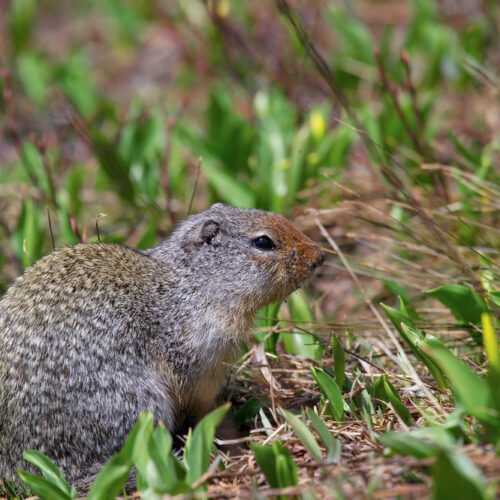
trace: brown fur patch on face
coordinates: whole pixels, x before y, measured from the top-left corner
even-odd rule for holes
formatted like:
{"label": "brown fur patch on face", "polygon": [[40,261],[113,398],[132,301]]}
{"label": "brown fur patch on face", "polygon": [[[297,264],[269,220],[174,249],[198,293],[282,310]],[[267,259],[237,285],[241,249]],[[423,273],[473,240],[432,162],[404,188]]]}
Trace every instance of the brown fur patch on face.
{"label": "brown fur patch on face", "polygon": [[277,286],[284,286],[288,293],[301,285],[312,273],[315,268],[323,262],[324,256],[320,246],[294,227],[288,220],[281,216],[273,214],[263,218],[259,223],[254,225],[253,229],[255,236],[267,234],[276,244],[276,249],[263,254],[256,254],[252,257],[262,265],[272,270]]}

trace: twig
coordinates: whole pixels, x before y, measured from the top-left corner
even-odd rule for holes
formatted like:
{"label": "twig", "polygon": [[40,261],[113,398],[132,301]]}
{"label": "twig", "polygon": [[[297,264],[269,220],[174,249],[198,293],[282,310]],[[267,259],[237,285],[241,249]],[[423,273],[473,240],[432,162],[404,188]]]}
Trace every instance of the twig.
{"label": "twig", "polygon": [[99,227],[99,220],[103,219],[103,218],[107,217],[107,214],[100,213],[97,217],[95,222],[96,232],[97,237],[99,242],[101,242]]}
{"label": "twig", "polygon": [[202,157],[199,157],[197,167],[195,180],[188,207],[187,214],[188,215],[190,215],[195,195],[198,183],[199,176],[200,174],[202,161]]}
{"label": "twig", "polygon": [[55,244],[54,237],[51,220],[50,211],[48,206],[46,207],[48,222],[50,235],[51,237],[52,247],[54,251],[55,249]]}

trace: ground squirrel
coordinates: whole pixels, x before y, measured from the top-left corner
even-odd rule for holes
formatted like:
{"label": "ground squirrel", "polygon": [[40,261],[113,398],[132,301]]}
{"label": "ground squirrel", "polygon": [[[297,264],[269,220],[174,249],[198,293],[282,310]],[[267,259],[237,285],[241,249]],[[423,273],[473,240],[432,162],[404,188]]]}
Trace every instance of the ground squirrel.
{"label": "ground squirrel", "polygon": [[234,360],[240,345],[248,337],[257,309],[282,299],[299,287],[324,260],[320,247],[296,229],[283,216],[259,210],[243,210],[217,203],[206,211],[189,217],[176,228],[169,237],[151,249],[142,251],[115,244],[81,244],[53,251],[30,268],[12,285],[0,302],[0,478],[15,479],[17,468],[30,469],[21,457],[24,450],[37,449],[50,457],[77,488],[87,484],[107,459],[119,450],[140,412],[148,408],[173,432],[186,419],[194,422],[210,410],[225,374],[227,364]]}

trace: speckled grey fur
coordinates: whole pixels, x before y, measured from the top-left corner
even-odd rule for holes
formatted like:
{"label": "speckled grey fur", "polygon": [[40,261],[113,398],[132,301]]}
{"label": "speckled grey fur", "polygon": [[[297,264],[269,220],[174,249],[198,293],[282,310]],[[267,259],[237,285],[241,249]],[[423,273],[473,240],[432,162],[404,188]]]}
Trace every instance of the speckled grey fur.
{"label": "speckled grey fur", "polygon": [[[168,238],[152,249],[140,251],[119,245],[105,244],[86,244],[57,250],[43,258],[19,277],[0,302],[0,478],[13,479],[17,468],[28,468],[21,455],[26,449],[38,449],[54,460],[72,484],[83,489],[106,460],[121,448],[127,434],[141,411],[148,408],[173,431],[186,419],[194,421],[210,410],[227,368],[250,331],[256,309],[285,297],[309,277],[312,270],[323,258],[320,248],[278,215],[255,210],[241,210],[219,204],[206,211],[188,218]],[[268,252],[252,247],[252,239],[259,234],[269,234],[277,244],[276,251]]]}

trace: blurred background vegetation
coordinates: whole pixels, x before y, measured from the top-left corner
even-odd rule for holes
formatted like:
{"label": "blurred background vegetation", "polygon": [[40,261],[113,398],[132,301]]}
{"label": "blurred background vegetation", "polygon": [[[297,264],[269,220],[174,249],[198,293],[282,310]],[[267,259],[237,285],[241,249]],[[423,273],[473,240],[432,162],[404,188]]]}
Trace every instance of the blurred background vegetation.
{"label": "blurred background vegetation", "polygon": [[[192,209],[199,210],[216,201],[278,211],[287,215],[302,214],[304,207],[330,207],[341,194],[332,182],[355,178],[358,195],[372,184],[368,162],[353,124],[315,68],[273,1],[253,5],[225,0],[210,2],[170,2],[94,0],[83,4],[59,1],[18,0],[4,4],[2,15],[2,76],[1,211],[2,288],[26,265],[53,247],[46,214],[49,210],[56,247],[75,242],[84,236],[96,240],[95,219],[102,213],[108,216],[99,222],[101,237],[146,247],[168,232],[173,222],[185,216],[200,166],[201,171]],[[297,2],[297,8],[312,39],[327,61],[338,84],[379,149],[383,161],[395,156],[417,187],[433,189],[443,200],[448,195],[438,176],[418,169],[422,163],[451,162],[483,179],[495,179],[491,163],[498,147],[497,109],[489,107],[488,95],[497,91],[494,69],[498,62],[496,2],[441,2],[417,0],[384,2]],[[474,229],[458,228],[466,242],[474,242]],[[462,187],[462,201],[467,202],[467,189]],[[475,218],[476,210],[471,206],[469,216]]]}
{"label": "blurred background vegetation", "polygon": [[[257,340],[265,340],[265,353],[304,356],[319,362],[331,356],[330,332],[337,332],[352,352],[407,377],[413,370],[389,342],[382,324],[374,323],[370,304],[386,301],[424,328],[459,350],[479,374],[485,373],[487,358],[481,344],[481,312],[499,307],[500,159],[500,9],[496,0],[355,0],[293,1],[291,10],[286,2],[95,0],[76,2],[60,0],[16,0],[0,2],[0,288],[2,292],[21,271],[54,247],[100,239],[145,248],[164,238],[179,219],[219,201],[242,207],[255,207],[281,212],[326,247],[332,247],[325,230],[348,258],[349,268],[333,256],[312,283],[312,291],[293,295],[285,306],[272,308],[258,324]],[[379,377],[377,386],[368,364],[354,367],[339,388],[352,395],[358,382],[370,397],[350,407],[375,443],[374,427],[393,428],[368,400],[385,400],[394,406],[393,385]],[[408,332],[399,332],[417,369],[428,367],[440,388],[442,372],[413,348]],[[406,406],[423,406],[410,386],[400,380]],[[329,340],[326,346],[295,326],[301,322]],[[453,482],[449,456],[443,455],[438,472]],[[253,404],[239,416],[246,425],[263,407]],[[454,291],[422,292],[450,285],[466,288],[459,301]],[[483,303],[472,316],[459,313],[469,308],[469,300]],[[451,413],[455,406],[440,401],[440,412]],[[402,409],[397,422],[412,423]],[[240,406],[254,396],[240,394]],[[352,488],[367,488],[363,477]],[[349,271],[354,271],[361,282],[356,286]],[[410,483],[426,482],[409,474]],[[313,378],[323,388],[318,371]],[[390,481],[402,481],[398,473]]]}

